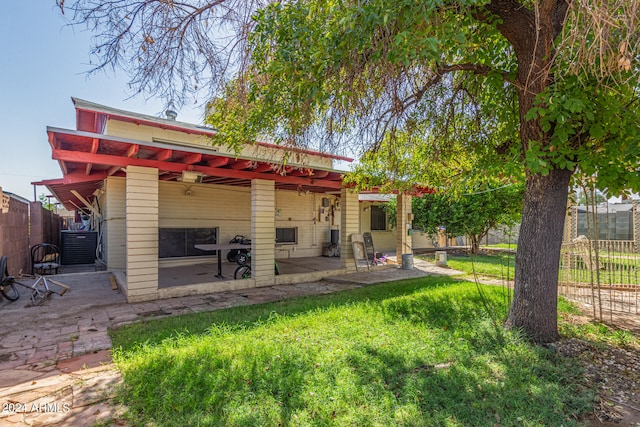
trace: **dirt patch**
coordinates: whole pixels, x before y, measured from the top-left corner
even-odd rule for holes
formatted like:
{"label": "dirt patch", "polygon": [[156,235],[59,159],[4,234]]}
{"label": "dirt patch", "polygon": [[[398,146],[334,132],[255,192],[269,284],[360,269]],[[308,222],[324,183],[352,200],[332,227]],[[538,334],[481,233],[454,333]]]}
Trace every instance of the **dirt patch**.
{"label": "dirt patch", "polygon": [[[595,344],[584,340],[572,339],[565,339],[549,346],[563,356],[574,358],[581,364],[584,374],[584,386],[596,390],[598,397],[593,413],[588,415],[585,420],[591,426],[640,426],[640,348],[619,348],[599,343]],[[575,316],[578,321],[584,320],[582,316]]]}

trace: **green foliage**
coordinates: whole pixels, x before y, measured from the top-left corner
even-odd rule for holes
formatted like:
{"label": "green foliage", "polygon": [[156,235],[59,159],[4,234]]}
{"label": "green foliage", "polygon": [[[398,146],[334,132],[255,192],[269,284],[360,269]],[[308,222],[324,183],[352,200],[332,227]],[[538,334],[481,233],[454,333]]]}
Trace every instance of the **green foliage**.
{"label": "green foliage", "polygon": [[[359,187],[383,186],[403,189],[415,182],[432,186],[449,186],[462,180],[464,187],[492,179],[521,179],[524,170],[544,176],[554,169],[580,169],[584,174],[597,176],[600,189],[640,188],[640,175],[634,161],[640,154],[636,71],[633,67],[590,69],[595,64],[579,64],[579,46],[572,45],[576,32],[584,29],[585,37],[597,40],[584,15],[570,13],[565,33],[558,39],[558,60],[549,67],[550,83],[539,95],[533,108],[521,116],[515,82],[518,63],[514,49],[498,29],[502,20],[478,13],[485,1],[457,1],[445,6],[439,1],[320,2],[309,0],[292,3],[276,2],[256,12],[254,28],[249,37],[250,66],[214,104],[214,114],[208,119],[219,130],[218,141],[236,147],[266,133],[283,145],[309,145],[311,140],[321,148],[343,147],[348,140],[356,140],[364,156],[349,179]],[[520,139],[519,128],[528,121],[539,122],[541,135]],[[626,50],[633,49],[627,31],[614,34],[617,41],[627,40]],[[606,50],[602,61],[615,61],[619,52]]]}
{"label": "green foliage", "polygon": [[412,207],[414,215],[413,227],[424,231],[432,235],[437,234],[444,226],[444,231],[448,237],[453,237],[465,235],[471,239],[473,253],[477,252],[478,246],[480,241],[490,229],[500,226],[512,226],[519,221],[522,208],[523,187],[519,185],[509,185],[502,187],[485,189],[463,194],[443,192],[425,195],[421,198],[414,198]]}
{"label": "green foliage", "polygon": [[[442,78],[438,63],[477,62],[481,68],[513,66],[513,57],[507,53],[505,41],[492,26],[474,23],[472,6],[483,1],[462,1],[465,8],[445,7],[438,1],[414,2],[376,0],[364,3],[311,1],[272,4],[255,14],[256,26],[250,36],[251,68],[228,87],[228,93],[214,101],[213,115],[208,118],[219,132],[217,138],[220,143],[235,145],[266,133],[282,144],[309,144],[309,129],[318,124],[326,131],[319,136],[332,141],[333,147],[354,137],[362,150],[386,139],[389,152],[381,161],[389,163],[382,170],[406,175],[425,168],[406,167],[402,160],[423,162],[429,153],[420,153],[424,148],[446,159],[455,158],[475,146],[484,153],[487,133],[514,134],[515,91],[504,85],[500,73],[490,73],[485,78],[492,82],[491,89],[486,91],[474,75]],[[490,40],[492,44],[505,47],[501,54],[491,57],[484,43]],[[432,150],[425,147],[424,140],[428,135],[438,146]],[[473,102],[471,93],[488,101],[486,107]],[[450,113],[451,120],[445,125],[444,114],[431,114],[436,111]],[[431,87],[431,79],[442,81],[442,85]],[[449,150],[450,143],[456,139],[460,142]],[[479,117],[487,117],[480,123],[473,121]],[[418,95],[413,91],[421,87],[425,87]],[[415,145],[415,154],[407,145]],[[500,145],[505,140],[495,137]]]}
{"label": "green foliage", "polygon": [[48,197],[43,193],[38,196],[38,199],[41,203],[44,209],[50,210],[55,212],[56,208],[55,203],[51,201],[51,196]]}
{"label": "green foliage", "polygon": [[[576,425],[575,417],[590,410],[593,394],[578,385],[579,373],[577,363],[530,344],[516,333],[506,331],[491,322],[474,283],[431,277],[374,286],[325,296],[185,316],[126,326],[113,332],[115,364],[122,370],[125,383],[118,398],[129,407],[128,417],[133,425],[231,425],[254,426],[296,425],[392,425],[493,426],[498,419],[502,425]],[[506,312],[504,288],[483,286],[484,299],[498,312]]]}
{"label": "green foliage", "polygon": [[565,78],[538,95],[537,106],[530,110],[526,116],[528,120],[539,120],[544,131],[552,134],[550,143],[546,146],[536,143],[531,144],[526,153],[526,162],[528,169],[535,173],[547,173],[551,168],[572,169],[579,167],[581,175],[596,177],[596,188],[607,188],[612,194],[616,194],[628,188],[640,189],[640,177],[636,160],[640,155],[640,136],[638,132],[638,117],[640,117],[640,103],[638,99],[638,88],[633,85],[617,85],[615,81],[598,82],[585,75],[578,76],[572,75]]}

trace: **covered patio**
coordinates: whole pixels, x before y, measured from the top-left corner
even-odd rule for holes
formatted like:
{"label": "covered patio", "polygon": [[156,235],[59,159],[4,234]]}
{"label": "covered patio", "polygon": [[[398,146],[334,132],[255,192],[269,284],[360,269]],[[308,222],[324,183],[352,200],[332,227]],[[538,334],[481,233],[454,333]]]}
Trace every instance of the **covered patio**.
{"label": "covered patio", "polygon": [[[221,281],[234,279],[234,272],[240,265],[226,261],[222,262],[222,271],[223,279],[217,278],[217,265],[215,261],[184,266],[164,267],[159,268],[159,289],[165,289],[174,287],[194,285],[209,282],[215,283]],[[276,259],[280,274],[276,279],[276,284],[292,283],[293,278],[288,276],[295,275],[305,275],[305,278],[311,279],[315,275],[319,280],[342,270],[340,259],[335,257],[306,257],[302,258]]]}
{"label": "covered patio", "polygon": [[[214,129],[115,109],[74,98],[77,130],[48,127],[47,131],[53,158],[59,162],[64,178],[33,183],[47,186],[54,196],[68,208],[78,210],[91,219],[89,229],[98,234],[97,260],[109,269],[124,271],[122,289],[129,302],[311,281],[355,270],[350,235],[361,233],[358,193],[342,185],[343,172],[333,168],[333,161],[352,159],[303,149],[285,148],[262,142],[249,144],[239,153],[229,151],[228,147],[213,145]],[[219,278],[215,255],[196,250],[196,244],[223,245],[239,234],[251,239],[251,278],[234,280],[235,264],[225,262]],[[398,253],[409,253],[410,196],[401,196],[398,205]],[[334,245],[334,258],[321,257],[328,244]],[[280,264],[281,275],[274,275],[275,260]]]}

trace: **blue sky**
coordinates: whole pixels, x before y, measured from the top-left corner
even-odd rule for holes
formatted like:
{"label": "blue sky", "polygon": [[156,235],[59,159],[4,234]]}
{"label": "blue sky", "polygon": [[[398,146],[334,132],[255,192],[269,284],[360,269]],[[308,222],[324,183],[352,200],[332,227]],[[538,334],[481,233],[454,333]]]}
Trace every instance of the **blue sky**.
{"label": "blue sky", "polygon": [[[129,99],[131,93],[127,89],[128,76],[122,71],[97,74],[89,78],[86,73],[90,68],[88,55],[91,33],[78,28],[67,27],[55,4],[55,0],[24,0],[6,2],[3,9],[4,21],[0,27],[1,53],[0,80],[1,84],[0,111],[0,187],[33,201],[33,187],[29,182],[62,177],[57,161],[51,160],[51,152],[47,139],[46,126],[75,129],[75,111],[71,100],[72,96],[117,108],[153,115],[160,115],[164,108],[162,101],[141,96]],[[202,122],[202,109],[198,108],[187,111],[179,111],[178,120],[194,123]],[[37,195],[48,192],[45,187],[36,187]]]}

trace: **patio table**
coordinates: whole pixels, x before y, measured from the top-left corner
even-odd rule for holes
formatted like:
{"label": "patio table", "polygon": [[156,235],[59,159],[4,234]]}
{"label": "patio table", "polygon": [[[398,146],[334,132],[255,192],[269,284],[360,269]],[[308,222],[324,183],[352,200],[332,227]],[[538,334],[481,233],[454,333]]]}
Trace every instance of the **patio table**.
{"label": "patio table", "polygon": [[219,244],[198,244],[194,245],[195,248],[204,251],[217,251],[217,261],[218,273],[215,277],[222,279],[224,278],[221,271],[221,254],[222,250],[245,249],[250,249],[252,244],[232,243],[221,243]]}

